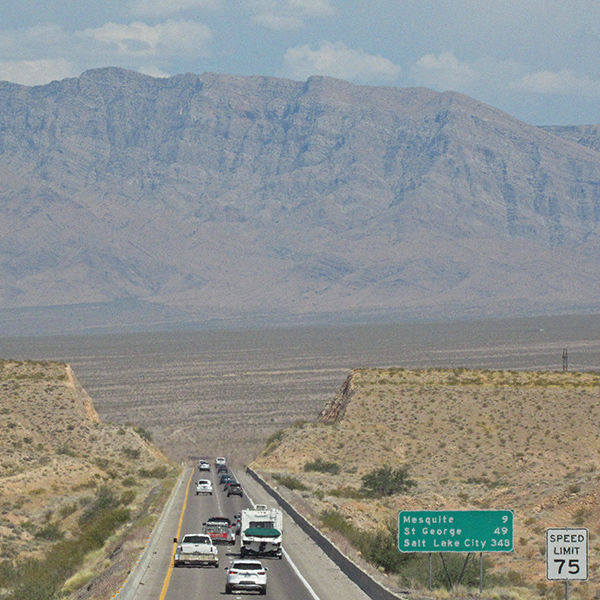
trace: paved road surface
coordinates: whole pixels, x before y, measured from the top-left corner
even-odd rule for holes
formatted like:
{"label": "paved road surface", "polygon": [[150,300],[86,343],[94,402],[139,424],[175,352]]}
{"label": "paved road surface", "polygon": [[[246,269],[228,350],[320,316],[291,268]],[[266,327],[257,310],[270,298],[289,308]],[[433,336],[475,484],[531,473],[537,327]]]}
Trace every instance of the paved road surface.
{"label": "paved road surface", "polygon": [[[161,523],[157,528],[144,557],[116,600],[209,600],[215,598],[242,598],[257,594],[235,592],[231,597],[225,594],[225,567],[239,555],[239,541],[233,546],[219,546],[220,569],[207,567],[171,569],[174,536],[202,531],[202,522],[213,516],[231,516],[254,503],[263,503],[273,507],[274,500],[240,469],[234,472],[247,493],[243,499],[233,495],[230,499],[221,491],[214,468],[210,474],[187,468]],[[265,599],[290,600],[368,600],[368,596],[349,580],[329,558],[285,514],[284,519],[284,556],[282,560],[267,558],[262,561],[268,568],[268,587]],[[196,496],[194,482],[201,478],[213,479],[214,491],[212,496]]]}

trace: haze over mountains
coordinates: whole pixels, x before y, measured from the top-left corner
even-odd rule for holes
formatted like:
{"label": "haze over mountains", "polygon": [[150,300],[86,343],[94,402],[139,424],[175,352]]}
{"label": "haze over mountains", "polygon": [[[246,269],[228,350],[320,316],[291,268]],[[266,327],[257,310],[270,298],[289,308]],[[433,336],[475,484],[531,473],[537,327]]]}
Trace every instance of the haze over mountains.
{"label": "haze over mountains", "polygon": [[461,94],[428,90],[358,86],[326,77],[312,77],[307,82],[203,73],[160,79],[109,67],[36,88],[0,82],[0,335],[161,327],[189,321],[210,324],[246,324],[543,314],[600,311],[599,221],[600,217],[600,146],[597,126],[536,128]]}

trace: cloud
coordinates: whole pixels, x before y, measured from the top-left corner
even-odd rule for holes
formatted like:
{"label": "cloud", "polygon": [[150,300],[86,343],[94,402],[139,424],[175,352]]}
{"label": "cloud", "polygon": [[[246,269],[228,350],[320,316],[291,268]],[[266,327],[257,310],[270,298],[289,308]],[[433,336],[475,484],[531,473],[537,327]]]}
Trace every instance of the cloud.
{"label": "cloud", "polygon": [[152,77],[159,78],[167,78],[172,75],[168,73],[159,68],[151,66],[146,66],[138,69],[138,72]]}
{"label": "cloud", "polygon": [[153,26],[140,22],[128,24],[106,23],[102,27],[94,29],[87,29],[77,34],[81,38],[91,40],[114,50],[118,54],[134,57],[147,57],[159,54],[163,56],[176,55],[183,53],[191,53],[197,56],[207,55],[212,33],[208,27],[198,22],[169,20],[164,23]]}
{"label": "cloud", "polygon": [[460,61],[452,52],[443,52],[438,55],[430,54],[425,55],[418,60],[413,69],[416,79],[425,85],[445,90],[459,90],[473,85],[479,77],[479,73],[467,63]]}
{"label": "cloud", "polygon": [[288,49],[284,56],[283,74],[293,79],[305,79],[313,75],[325,75],[361,83],[374,82],[391,82],[397,80],[401,71],[400,67],[384,57],[367,53],[361,49],[351,49],[341,42],[324,42],[315,50],[309,45],[303,45]]}
{"label": "cloud", "polygon": [[184,11],[198,9],[215,9],[221,5],[220,0],[135,0],[132,4],[129,10],[129,14],[141,17],[165,17],[178,14]]}
{"label": "cloud", "polygon": [[334,14],[334,9],[329,0],[289,0],[288,5],[290,9],[299,11],[302,14],[311,16],[326,15],[330,15]]}
{"label": "cloud", "polygon": [[252,21],[257,24],[275,30],[295,29],[303,26],[305,18],[329,16],[334,14],[335,12],[330,0],[249,0],[248,7],[253,14]]}
{"label": "cloud", "polygon": [[65,79],[76,75],[73,65],[65,59],[43,59],[41,60],[30,60],[10,61],[0,62],[0,80],[16,83],[29,86],[46,84],[52,81]]}
{"label": "cloud", "polygon": [[274,30],[286,30],[297,29],[303,26],[304,22],[300,17],[281,16],[270,14],[261,14],[253,17],[251,21],[261,26]]}
{"label": "cloud", "polygon": [[509,84],[509,88],[516,91],[530,93],[549,95],[554,95],[589,96],[596,97],[600,96],[600,81],[584,76],[579,76],[569,69],[554,72],[550,71],[541,71],[524,75],[523,77]]}

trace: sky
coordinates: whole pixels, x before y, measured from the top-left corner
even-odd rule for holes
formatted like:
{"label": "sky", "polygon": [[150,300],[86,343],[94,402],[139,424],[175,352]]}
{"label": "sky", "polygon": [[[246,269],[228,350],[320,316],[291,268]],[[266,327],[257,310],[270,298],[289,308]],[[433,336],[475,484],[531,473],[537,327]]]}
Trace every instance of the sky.
{"label": "sky", "polygon": [[403,87],[423,86],[439,91],[457,91],[498,108],[532,125],[600,124],[600,2],[596,0],[396,0],[0,0],[0,79],[24,85],[40,85],[78,75],[89,69],[112,66],[122,67],[156,77],[167,77],[187,72],[274,76],[303,81],[313,75],[328,75],[358,84]]}

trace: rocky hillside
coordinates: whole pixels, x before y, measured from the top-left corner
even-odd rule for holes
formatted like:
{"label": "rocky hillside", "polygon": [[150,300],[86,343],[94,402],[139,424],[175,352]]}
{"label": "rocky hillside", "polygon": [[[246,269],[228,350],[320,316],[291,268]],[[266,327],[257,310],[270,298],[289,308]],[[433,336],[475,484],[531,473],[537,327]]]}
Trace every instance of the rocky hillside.
{"label": "rocky hillside", "polygon": [[170,325],[183,321],[238,323],[505,315],[599,310],[600,269],[597,258],[600,211],[600,153],[581,138],[531,126],[466,96],[429,90],[357,86],[338,80],[316,76],[303,83],[275,78],[187,74],[162,80],[111,67],[87,72],[77,78],[31,88],[0,82],[0,278],[0,333],[119,329]]}
{"label": "rocky hillside", "polygon": [[[291,481],[291,487],[306,488],[296,500],[317,524],[324,510],[337,512],[350,524],[363,531],[386,530],[386,523],[397,521],[398,510],[475,509],[488,508],[513,510],[515,522],[514,553],[493,555],[494,573],[505,580],[539,590],[545,589],[545,529],[551,527],[588,527],[594,540],[600,515],[600,465],[597,422],[600,416],[600,374],[586,373],[443,370],[410,370],[405,369],[354,370],[338,394],[324,410],[317,422],[278,432],[254,465],[281,485]],[[363,476],[381,466],[406,466],[417,485],[404,494],[378,499],[360,497]],[[590,589],[597,589],[600,550],[594,541],[590,542]],[[339,473],[305,469],[317,462],[338,464]]]}
{"label": "rocky hillside", "polygon": [[[0,521],[0,589],[8,590],[27,581],[27,571],[19,571],[18,579],[13,576],[26,559],[39,560],[39,572],[43,572],[46,556],[52,551],[53,576],[60,571],[60,557],[63,553],[78,573],[65,572],[65,577],[76,575],[68,581],[52,581],[53,588],[45,588],[45,597],[52,597],[52,590],[62,589],[68,595],[86,585],[88,590],[81,598],[107,597],[120,585],[145,544],[154,519],[149,518],[109,541],[97,542],[104,534],[94,529],[95,543],[90,546],[91,559],[69,549],[69,540],[84,549],[96,515],[104,515],[103,531],[111,532],[107,524],[112,518],[116,530],[156,510],[167,492],[177,471],[149,441],[146,430],[129,426],[119,427],[101,422],[88,395],[81,387],[68,365],[55,363],[0,361],[0,495],[2,502]],[[33,590],[37,584],[32,576],[30,583]]]}

